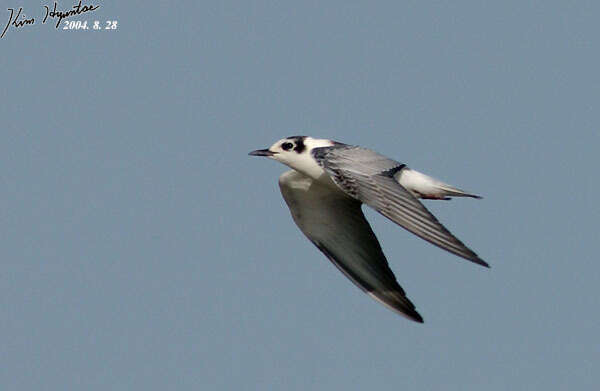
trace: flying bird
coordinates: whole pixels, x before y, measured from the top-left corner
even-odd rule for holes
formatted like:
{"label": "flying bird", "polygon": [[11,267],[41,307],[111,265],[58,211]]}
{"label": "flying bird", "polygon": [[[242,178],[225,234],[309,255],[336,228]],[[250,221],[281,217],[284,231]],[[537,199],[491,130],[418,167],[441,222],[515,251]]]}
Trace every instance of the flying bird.
{"label": "flying bird", "polygon": [[370,296],[395,312],[411,320],[422,323],[423,319],[396,280],[377,239],[361,209],[361,205],[365,204],[410,232],[443,249],[482,266],[490,266],[445,228],[425,207],[418,199],[446,200],[455,197],[481,198],[421,173],[371,150],[326,139],[317,139],[305,136],[293,136],[277,141],[270,148],[252,151],[248,155],[268,157],[293,168],[279,176],[280,190],[296,224],[309,240],[349,279]]}

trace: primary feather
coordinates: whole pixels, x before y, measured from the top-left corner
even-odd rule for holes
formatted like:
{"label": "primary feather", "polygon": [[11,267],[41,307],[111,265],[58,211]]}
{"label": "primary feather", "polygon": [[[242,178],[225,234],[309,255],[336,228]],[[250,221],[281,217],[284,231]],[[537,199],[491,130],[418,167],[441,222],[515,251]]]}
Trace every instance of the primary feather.
{"label": "primary feather", "polygon": [[282,174],[279,179],[281,192],[289,208],[294,221],[300,229],[317,248],[322,251],[333,264],[361,289],[396,312],[418,322],[423,321],[399,284],[389,266],[376,237],[361,210],[361,203],[339,192],[332,192],[330,188],[296,171],[291,170]]}
{"label": "primary feather", "polygon": [[425,207],[416,197],[395,179],[405,169],[405,165],[367,149],[344,145],[339,146],[316,148],[313,152],[313,156],[329,175],[336,185],[348,195],[372,207],[383,215],[409,231],[439,247],[478,264],[488,267],[490,266],[447,230]]}

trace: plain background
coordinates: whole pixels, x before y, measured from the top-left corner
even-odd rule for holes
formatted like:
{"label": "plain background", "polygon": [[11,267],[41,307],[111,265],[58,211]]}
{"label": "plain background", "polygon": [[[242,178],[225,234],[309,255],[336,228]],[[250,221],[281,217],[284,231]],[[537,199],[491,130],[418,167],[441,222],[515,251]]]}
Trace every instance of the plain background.
{"label": "plain background", "polygon": [[[233,390],[330,390],[394,388],[433,390],[594,389],[600,382],[599,307],[598,303],[599,195],[600,7],[597,2],[286,2],[104,1],[98,10],[70,20],[118,20],[115,31],[66,31],[41,22],[44,3],[7,1],[0,8],[0,26],[7,22],[6,8],[22,6],[37,24],[8,32],[1,41],[0,138],[0,384],[4,390],[155,390],[174,389]],[[423,326],[403,319],[367,297],[342,276],[294,225],[277,186],[277,176],[286,169],[278,163],[248,156],[248,152],[297,133],[368,147],[485,198],[425,203],[448,227],[493,266],[488,270],[457,258],[413,236],[371,211],[366,212],[398,279],[425,319]],[[73,4],[61,1],[58,9],[67,9]]]}

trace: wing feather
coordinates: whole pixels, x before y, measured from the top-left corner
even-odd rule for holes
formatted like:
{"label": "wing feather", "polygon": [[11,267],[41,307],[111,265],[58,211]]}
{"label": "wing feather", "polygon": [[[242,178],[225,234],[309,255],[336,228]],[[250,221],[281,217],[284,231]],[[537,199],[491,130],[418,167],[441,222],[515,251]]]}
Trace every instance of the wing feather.
{"label": "wing feather", "polygon": [[348,195],[372,207],[389,219],[416,235],[445,250],[478,264],[488,267],[490,266],[444,227],[411,192],[398,183],[395,176],[406,166],[367,149],[343,145],[331,147],[317,148],[312,152],[319,163],[331,177],[335,184]]}
{"label": "wing feather", "polygon": [[417,313],[413,304],[406,296],[388,265],[379,243],[369,224],[362,213],[360,202],[346,195],[342,192],[312,179],[292,169],[281,175],[279,182],[281,191],[295,222],[308,239],[319,248],[334,265],[356,285],[372,297],[401,315],[418,322],[423,322],[421,316]]}

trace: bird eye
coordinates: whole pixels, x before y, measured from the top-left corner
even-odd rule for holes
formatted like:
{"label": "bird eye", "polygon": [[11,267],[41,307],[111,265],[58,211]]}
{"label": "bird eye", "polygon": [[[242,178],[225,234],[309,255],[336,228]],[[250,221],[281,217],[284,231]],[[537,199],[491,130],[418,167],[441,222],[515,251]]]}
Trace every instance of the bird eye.
{"label": "bird eye", "polygon": [[281,148],[286,151],[291,150],[289,149],[293,148],[293,144],[288,142],[286,142],[281,145]]}

